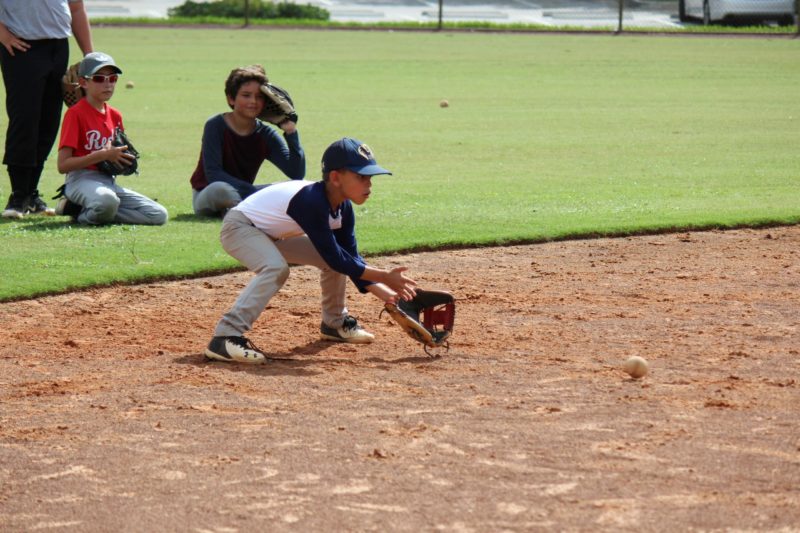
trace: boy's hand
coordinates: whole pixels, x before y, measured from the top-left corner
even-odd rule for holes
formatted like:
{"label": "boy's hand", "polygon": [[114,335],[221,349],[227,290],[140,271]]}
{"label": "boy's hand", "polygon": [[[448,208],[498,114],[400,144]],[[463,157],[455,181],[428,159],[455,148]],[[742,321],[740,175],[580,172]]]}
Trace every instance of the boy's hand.
{"label": "boy's hand", "polygon": [[128,147],[127,145],[117,146],[113,146],[110,139],[103,151],[105,154],[104,160],[115,164],[119,164],[127,166],[130,166],[135,159],[135,156],[127,151]]}
{"label": "boy's hand", "polygon": [[121,129],[117,126],[112,137],[106,145],[104,149],[99,151],[104,158],[97,165],[98,170],[108,175],[112,176],[138,174],[138,160],[139,154],[130,141]]}
{"label": "boy's hand", "polygon": [[405,275],[404,272],[409,269],[406,267],[398,267],[387,272],[385,283],[398,294],[398,297],[404,300],[412,300],[416,293],[416,281]]}
{"label": "boy's hand", "polygon": [[287,134],[291,134],[295,133],[297,129],[296,127],[296,123],[290,120],[287,120],[279,124],[279,127]]}

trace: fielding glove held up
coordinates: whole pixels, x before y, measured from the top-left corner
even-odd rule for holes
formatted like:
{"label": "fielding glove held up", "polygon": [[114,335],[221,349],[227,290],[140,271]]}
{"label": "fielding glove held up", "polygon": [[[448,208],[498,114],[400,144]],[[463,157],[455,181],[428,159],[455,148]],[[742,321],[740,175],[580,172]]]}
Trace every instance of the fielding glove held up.
{"label": "fielding glove held up", "polygon": [[264,108],[258,118],[276,125],[279,125],[287,121],[291,121],[297,124],[298,116],[294,108],[293,102],[287,91],[275,85],[266,83],[260,86],[261,91],[265,98]]}
{"label": "fielding glove held up", "polygon": [[449,293],[444,291],[426,290],[417,289],[415,297],[410,301],[400,300],[396,303],[386,303],[384,309],[401,327],[411,338],[418,342],[422,343],[427,353],[427,348],[449,347],[448,340],[453,328],[455,312],[455,298]]}

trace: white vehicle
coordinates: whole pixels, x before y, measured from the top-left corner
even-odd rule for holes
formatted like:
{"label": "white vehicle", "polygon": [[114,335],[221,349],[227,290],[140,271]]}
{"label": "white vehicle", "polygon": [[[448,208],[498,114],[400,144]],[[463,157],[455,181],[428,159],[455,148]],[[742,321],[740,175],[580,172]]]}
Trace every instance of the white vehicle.
{"label": "white vehicle", "polygon": [[684,22],[694,19],[702,20],[704,26],[715,22],[726,21],[733,19],[740,19],[770,21],[776,21],[783,24],[794,24],[795,0],[679,0],[679,19]]}

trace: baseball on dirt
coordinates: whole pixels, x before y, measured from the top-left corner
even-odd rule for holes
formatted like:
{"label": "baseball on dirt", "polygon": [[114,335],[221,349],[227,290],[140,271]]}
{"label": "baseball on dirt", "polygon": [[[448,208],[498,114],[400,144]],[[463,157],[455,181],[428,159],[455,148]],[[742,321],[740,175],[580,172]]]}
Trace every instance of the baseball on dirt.
{"label": "baseball on dirt", "polygon": [[449,103],[447,99],[444,99],[440,101],[440,107],[444,108],[449,107]]}
{"label": "baseball on dirt", "polygon": [[646,375],[649,370],[648,362],[643,358],[639,356],[630,356],[625,362],[623,366],[624,371],[634,379],[638,379]]}
{"label": "baseball on dirt", "polygon": [[125,88],[131,89],[135,86],[133,81],[128,81],[125,86],[127,87]]}

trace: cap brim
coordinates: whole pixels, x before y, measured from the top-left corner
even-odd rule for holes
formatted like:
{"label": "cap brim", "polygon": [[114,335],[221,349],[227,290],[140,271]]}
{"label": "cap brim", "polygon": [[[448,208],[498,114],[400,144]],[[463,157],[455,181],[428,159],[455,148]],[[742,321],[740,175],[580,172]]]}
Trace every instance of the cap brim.
{"label": "cap brim", "polygon": [[356,166],[346,167],[350,170],[354,172],[359,174],[368,176],[379,175],[392,175],[391,172],[376,164],[373,164],[360,167]]}
{"label": "cap brim", "polygon": [[110,64],[103,64],[99,65],[93,69],[93,71],[86,75],[93,75],[103,68],[108,67],[114,69],[117,74],[121,74],[123,73],[121,69],[117,66],[109,63]]}

